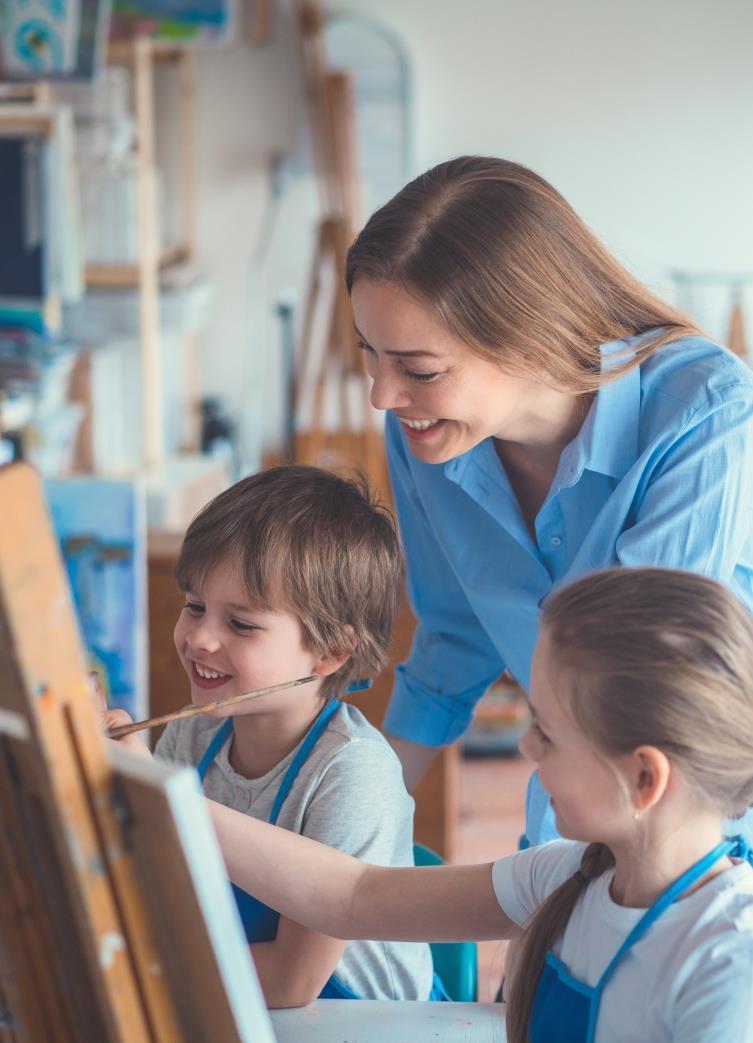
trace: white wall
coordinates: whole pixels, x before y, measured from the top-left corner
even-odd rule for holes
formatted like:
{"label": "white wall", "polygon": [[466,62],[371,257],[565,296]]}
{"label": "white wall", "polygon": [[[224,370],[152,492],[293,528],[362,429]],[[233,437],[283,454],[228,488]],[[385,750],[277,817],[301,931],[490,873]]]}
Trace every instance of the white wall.
{"label": "white wall", "polygon": [[[417,170],[457,153],[476,152],[501,155],[530,165],[553,183],[623,259],[649,275],[675,265],[699,268],[753,268],[753,137],[750,132],[753,106],[753,6],[746,0],[469,0],[379,0],[378,17],[401,37],[413,58]],[[339,9],[373,15],[377,12],[371,0],[346,0]]]}
{"label": "white wall", "polygon": [[[196,50],[197,216],[197,268],[212,285],[212,324],[202,339],[199,381],[204,393],[220,395],[241,423],[241,433],[251,465],[257,463],[261,440],[272,441],[280,427],[279,333],[273,314],[274,301],[280,289],[292,281],[285,267],[274,255],[282,249],[278,233],[264,264],[259,263],[268,234],[271,175],[276,160],[293,152],[303,132],[303,102],[296,41],[286,4],[276,5],[271,39],[257,46],[244,43]],[[178,102],[176,78],[164,73],[159,84],[158,133],[161,159],[168,168],[177,153],[176,115]],[[300,283],[305,263],[308,224],[314,226],[314,200],[292,204],[302,215],[292,233],[285,236],[284,246],[295,262],[293,283]],[[175,204],[170,187],[175,181],[168,173],[167,221],[173,224]],[[295,186],[291,199],[299,198],[300,186]]]}
{"label": "white wall", "polygon": [[[672,268],[753,272],[753,60],[753,4],[745,0],[465,0],[343,0],[331,9],[377,17],[402,40],[412,60],[416,171],[464,151],[497,154],[528,164],[555,184],[621,260],[656,289],[672,296],[667,271]],[[224,392],[238,407],[265,400],[265,441],[273,440],[279,419],[275,330],[263,327],[264,301],[285,286],[300,288],[315,218],[313,186],[299,182],[284,201],[270,260],[261,278],[250,270],[250,245],[257,227],[265,191],[264,156],[289,145],[295,136],[295,84],[291,82],[292,34],[280,33],[268,51],[219,51],[200,62],[200,253],[217,284],[215,331],[205,355],[207,389]],[[727,291],[697,296],[698,317],[721,337],[728,301]],[[249,380],[257,390],[256,400],[248,395]]]}

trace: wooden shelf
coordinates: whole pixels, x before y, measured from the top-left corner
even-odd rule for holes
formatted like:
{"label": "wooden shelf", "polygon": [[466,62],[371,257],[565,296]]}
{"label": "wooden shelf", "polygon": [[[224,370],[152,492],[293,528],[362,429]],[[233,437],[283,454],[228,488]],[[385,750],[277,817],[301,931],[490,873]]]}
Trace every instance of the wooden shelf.
{"label": "wooden shelf", "polygon": [[[138,264],[120,264],[119,263],[86,265],[86,285],[91,288],[132,288],[139,286],[140,270]],[[187,242],[166,247],[160,255],[158,263],[160,272],[178,265],[188,262],[192,259],[192,251]]]}
{"label": "wooden shelf", "polygon": [[27,137],[48,137],[52,134],[55,118],[55,109],[42,107],[33,104],[20,101],[16,103],[0,103],[0,136],[9,137],[23,136]]}
{"label": "wooden shelf", "polygon": [[112,42],[108,45],[106,58],[107,64],[128,64],[133,63],[137,47],[144,47],[148,48],[154,60],[168,62],[172,61],[177,62],[184,60],[190,52],[190,44],[183,46],[163,41],[151,40],[145,37],[131,41],[120,41]]}

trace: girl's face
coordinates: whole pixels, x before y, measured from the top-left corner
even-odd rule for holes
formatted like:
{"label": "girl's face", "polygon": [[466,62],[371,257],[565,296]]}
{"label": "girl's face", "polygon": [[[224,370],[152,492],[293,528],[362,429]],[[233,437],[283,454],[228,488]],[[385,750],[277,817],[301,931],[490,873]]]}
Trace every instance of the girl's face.
{"label": "girl's face", "polygon": [[[300,623],[291,612],[261,610],[251,605],[237,569],[229,561],[211,570],[201,590],[185,591],[185,603],[174,629],[175,648],[190,680],[192,703],[201,705],[314,673],[321,660],[317,654],[305,648]],[[304,693],[315,694],[319,686],[313,684],[271,694],[227,710],[218,711],[219,715],[277,711],[293,705],[300,706]]]}
{"label": "girl's face", "polygon": [[515,376],[476,355],[461,341],[454,338],[437,319],[430,308],[392,284],[357,279],[351,295],[355,326],[365,352],[368,372],[373,381],[371,401],[374,408],[393,411],[400,420],[413,453],[426,463],[441,463],[465,453],[488,437],[532,445],[545,444],[553,421],[570,409],[570,398],[526,376]]}
{"label": "girl's face", "polygon": [[633,809],[628,798],[627,787],[620,777],[619,761],[607,762],[603,756],[599,756],[579,728],[568,708],[568,699],[563,697],[564,687],[571,684],[565,672],[559,668],[544,627],[537,644],[532,665],[530,703],[534,719],[520,743],[520,751],[536,764],[542,784],[550,794],[558,831],[564,837],[581,841],[611,843],[626,835],[633,823]]}

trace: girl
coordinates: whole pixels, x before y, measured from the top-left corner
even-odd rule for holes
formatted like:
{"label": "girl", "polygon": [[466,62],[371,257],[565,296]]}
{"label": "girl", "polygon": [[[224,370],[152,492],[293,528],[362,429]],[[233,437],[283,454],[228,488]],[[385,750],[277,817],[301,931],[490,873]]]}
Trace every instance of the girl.
{"label": "girl", "polygon": [[[398,671],[384,727],[402,761],[409,790],[413,788],[440,745],[456,740],[470,722],[475,702],[505,668],[528,690],[541,601],[555,588],[595,570],[620,565],[677,567],[718,578],[753,609],[753,375],[741,361],[704,337],[688,320],[643,287],[611,256],[553,187],[529,169],[502,159],[465,156],[443,163],[414,180],[371,217],[348,253],[347,282],[377,409],[386,410],[386,447],[407,562],[410,596],[419,625],[409,659]],[[557,836],[546,793],[534,775],[528,792],[526,834],[532,844]]]}
{"label": "girl", "polygon": [[213,805],[212,812],[231,878],[295,919],[335,936],[440,940],[521,937],[506,996],[509,1043],[647,1043],[728,1043],[753,1040],[753,875],[750,852],[742,839],[723,840],[723,818],[746,810],[753,797],[753,621],[742,606],[716,582],[690,573],[655,569],[613,570],[595,574],[557,592],[546,603],[532,671],[532,724],[520,747],[535,762],[552,797],[557,828],[564,838],[485,865],[415,869],[374,867]]}

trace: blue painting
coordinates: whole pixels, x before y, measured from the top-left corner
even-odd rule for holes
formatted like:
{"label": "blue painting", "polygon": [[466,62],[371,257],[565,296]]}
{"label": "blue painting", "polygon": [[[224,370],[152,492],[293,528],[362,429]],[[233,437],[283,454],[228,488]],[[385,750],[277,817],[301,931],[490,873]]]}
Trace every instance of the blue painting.
{"label": "blue painting", "polygon": [[96,670],[111,706],[123,708],[137,719],[148,715],[146,687],[146,530],[143,490],[137,482],[83,477],[47,480],[45,486],[54,529],[60,544],[91,669]]}
{"label": "blue painting", "polygon": [[112,35],[117,38],[145,35],[175,42],[220,39],[226,36],[232,28],[233,0],[150,0],[114,0],[113,8]]}
{"label": "blue painting", "polygon": [[103,61],[104,46],[110,22],[111,0],[0,0],[0,41],[4,77],[15,78],[91,79],[95,76]]}

